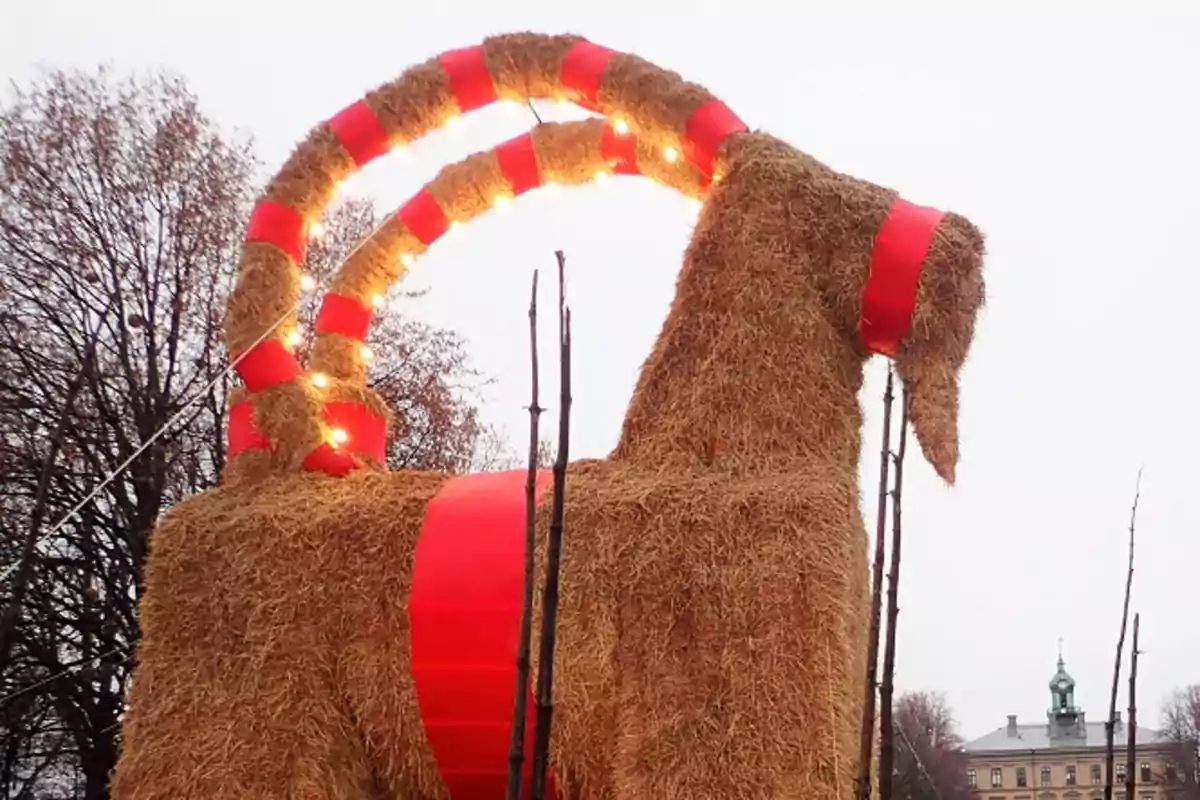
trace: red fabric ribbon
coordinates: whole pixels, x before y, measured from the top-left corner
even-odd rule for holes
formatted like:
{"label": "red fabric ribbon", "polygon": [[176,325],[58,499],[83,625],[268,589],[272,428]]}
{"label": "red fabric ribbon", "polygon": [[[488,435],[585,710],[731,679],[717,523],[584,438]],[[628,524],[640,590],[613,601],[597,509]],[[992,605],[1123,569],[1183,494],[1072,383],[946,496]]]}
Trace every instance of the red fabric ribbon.
{"label": "red fabric ribbon", "polygon": [[894,357],[904,336],[908,334],[914,310],[919,279],[935,233],[944,213],[933,208],[919,206],[897,197],[877,232],[871,254],[869,273],[863,292],[860,316],[860,338],[864,345],[874,353]]}
{"label": "red fabric ribbon", "polygon": [[247,399],[233,404],[229,407],[229,415],[227,435],[227,457],[232,458],[248,450],[269,449],[269,443],[265,436],[260,433],[254,421],[254,407],[253,402]]}
{"label": "red fabric ribbon", "polygon": [[538,162],[531,135],[527,132],[497,146],[496,151],[497,160],[501,171],[510,184],[514,197],[541,185],[542,181]]}
{"label": "red fabric ribbon", "polygon": [[[524,580],[526,470],[451,477],[429,503],[414,555],[409,610],[412,670],[422,722],[441,774],[453,800],[495,800],[505,793],[514,700],[515,669]],[[526,791],[531,762],[535,707],[530,697],[526,725]],[[539,497],[552,480],[549,471],[537,475],[536,489]],[[549,776],[547,787],[554,797],[553,776]]]}
{"label": "red fabric ribbon", "polygon": [[307,227],[303,218],[297,211],[283,204],[267,200],[262,200],[252,209],[245,236],[245,242],[260,242],[272,244],[284,252],[297,264],[303,263],[307,245]]}
{"label": "red fabric ribbon", "polygon": [[427,187],[423,187],[398,210],[397,215],[411,233],[426,246],[430,245],[448,230],[449,222],[442,209]]}
{"label": "red fabric ribbon", "polygon": [[236,359],[236,370],[249,390],[255,394],[278,384],[293,380],[299,376],[302,371],[293,353],[289,351],[281,340],[273,338],[264,340],[247,351],[240,359]]}
{"label": "red fabric ribbon", "polygon": [[580,38],[564,56],[560,74],[560,80],[564,88],[570,92],[572,100],[579,105],[590,110],[599,112],[599,90],[605,69],[617,52]]}
{"label": "red fabric ribbon", "polygon": [[637,139],[632,133],[618,134],[611,125],[606,125],[603,130],[600,143],[602,157],[610,164],[615,174],[632,175],[641,174],[637,162]]}
{"label": "red fabric ribbon", "polygon": [[324,473],[332,477],[343,477],[352,471],[362,467],[361,462],[348,452],[340,448],[336,448],[326,442],[317,447],[306,456],[302,463],[303,468],[309,471]]}
{"label": "red fabric ribbon", "polygon": [[486,63],[482,45],[475,45],[470,47],[448,51],[439,56],[438,60],[446,74],[451,90],[462,114],[495,102],[497,96],[492,77]]}
{"label": "red fabric ribbon", "polygon": [[359,100],[342,110],[327,122],[337,138],[358,167],[361,167],[389,151],[389,138],[386,130],[365,100]]}
{"label": "red fabric ribbon", "polygon": [[717,152],[726,139],[733,133],[747,131],[748,127],[731,109],[718,99],[712,99],[702,104],[693,111],[686,124],[683,142],[684,156],[706,177],[711,177],[714,170],[714,160]]}
{"label": "red fabric ribbon", "polygon": [[372,309],[352,297],[336,293],[327,293],[324,297],[314,325],[315,333],[336,333],[362,342],[366,339],[373,316]]}
{"label": "red fabric ribbon", "polygon": [[325,403],[324,414],[326,424],[332,428],[344,431],[347,436],[346,441],[338,446],[339,451],[368,454],[378,465],[386,464],[386,420],[364,404],[355,402],[331,400]]}

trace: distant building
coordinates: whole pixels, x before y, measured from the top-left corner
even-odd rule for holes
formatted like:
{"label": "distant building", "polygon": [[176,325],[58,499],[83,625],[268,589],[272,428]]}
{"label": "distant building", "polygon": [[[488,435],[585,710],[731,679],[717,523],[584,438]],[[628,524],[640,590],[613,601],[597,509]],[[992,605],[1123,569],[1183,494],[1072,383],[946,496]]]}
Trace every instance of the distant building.
{"label": "distant building", "polygon": [[[1056,672],[1050,682],[1051,704],[1045,724],[1018,724],[1016,715],[1008,716],[1007,725],[966,744],[964,749],[968,757],[968,782],[975,788],[980,800],[1088,800],[1103,797],[1106,734],[1104,722],[1087,722],[1084,711],[1074,703],[1075,682],[1067,672],[1060,653]],[[1158,800],[1169,796],[1165,790],[1175,779],[1175,765],[1171,762],[1172,744],[1161,732],[1138,725],[1136,731],[1136,791],[1133,798],[1125,798],[1127,727],[1119,716],[1114,734],[1114,800]]]}

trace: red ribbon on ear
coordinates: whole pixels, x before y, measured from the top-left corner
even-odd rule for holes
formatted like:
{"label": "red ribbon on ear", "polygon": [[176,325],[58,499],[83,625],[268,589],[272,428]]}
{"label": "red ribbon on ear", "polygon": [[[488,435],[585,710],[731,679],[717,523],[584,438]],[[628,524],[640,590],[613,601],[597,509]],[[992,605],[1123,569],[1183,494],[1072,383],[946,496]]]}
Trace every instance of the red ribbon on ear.
{"label": "red ribbon on ear", "polygon": [[861,340],[868,349],[877,354],[894,357],[911,326],[919,281],[928,252],[944,212],[934,208],[919,206],[897,197],[877,232],[870,258],[869,274],[863,290],[859,330]]}

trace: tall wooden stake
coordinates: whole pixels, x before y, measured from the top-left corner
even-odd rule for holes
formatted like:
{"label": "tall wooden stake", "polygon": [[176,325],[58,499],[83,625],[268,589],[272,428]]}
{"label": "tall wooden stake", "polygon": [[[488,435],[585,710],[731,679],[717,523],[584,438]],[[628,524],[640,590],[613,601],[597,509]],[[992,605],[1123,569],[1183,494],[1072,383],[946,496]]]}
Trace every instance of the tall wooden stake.
{"label": "tall wooden stake", "polygon": [[549,749],[553,707],[552,703],[553,667],[559,594],[559,581],[564,519],[565,484],[569,447],[569,427],[571,400],[570,381],[570,360],[571,341],[570,312],[565,305],[565,258],[562,251],[556,251],[559,285],[560,405],[558,449],[553,471],[553,494],[547,551],[546,572],[543,590],[541,632],[536,700],[537,715],[533,747],[533,771],[531,779],[531,800],[544,800],[549,759]]}
{"label": "tall wooden stake", "polygon": [[524,564],[524,584],[514,692],[514,711],[510,745],[508,781],[506,791],[506,800],[520,800],[524,763],[524,749],[531,650],[536,538],[536,481],[538,469],[538,452],[540,416],[543,410],[539,404],[539,368],[537,338],[537,302],[538,270],[533,273],[530,304],[528,312],[531,355],[531,378],[530,429],[527,482],[525,488],[526,512],[526,534]]}
{"label": "tall wooden stake", "polygon": [[887,598],[888,624],[885,644],[882,681],[880,687],[880,724],[881,732],[879,794],[880,800],[891,800],[894,771],[895,751],[894,747],[893,712],[894,671],[898,614],[898,588],[900,573],[902,530],[901,522],[902,514],[903,465],[906,452],[909,412],[907,392],[902,394],[900,433],[898,448],[894,458],[894,484],[892,492],[892,536]]}
{"label": "tall wooden stake", "polygon": [[1140,494],[1141,469],[1139,469],[1135,489],[1135,496],[1133,500],[1129,525],[1128,564],[1125,586],[1122,617],[1115,658],[1108,719],[1105,724],[1106,734],[1106,775],[1104,791],[1104,800],[1112,800],[1114,781],[1114,739],[1116,720],[1116,709],[1121,663],[1127,626],[1132,582],[1134,571],[1134,551],[1136,515]]}
{"label": "tall wooden stake", "polygon": [[893,402],[894,372],[889,362],[883,403],[884,409],[877,505],[877,519],[872,579],[867,666],[860,734],[860,749],[858,771],[855,786],[855,797],[859,800],[870,800],[876,704],[876,694],[878,690],[878,658],[881,623],[882,589],[885,560],[885,547],[890,460],[891,414]]}
{"label": "tall wooden stake", "polygon": [[1137,727],[1136,686],[1139,651],[1138,647],[1140,615],[1135,612],[1132,637],[1131,665],[1129,681],[1129,696],[1127,744],[1126,760],[1127,760],[1125,797],[1131,800],[1135,797],[1136,779],[1136,731]]}

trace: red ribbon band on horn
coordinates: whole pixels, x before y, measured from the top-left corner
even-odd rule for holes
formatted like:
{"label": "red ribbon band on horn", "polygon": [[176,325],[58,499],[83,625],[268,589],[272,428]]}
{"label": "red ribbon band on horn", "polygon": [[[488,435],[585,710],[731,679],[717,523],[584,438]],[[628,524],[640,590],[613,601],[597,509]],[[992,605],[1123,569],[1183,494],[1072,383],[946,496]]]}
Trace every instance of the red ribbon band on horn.
{"label": "red ribbon band on horn", "polygon": [[283,204],[267,200],[262,200],[252,209],[245,236],[245,242],[260,242],[274,245],[285,253],[297,264],[303,263],[307,245],[307,226],[302,216],[295,210]]}
{"label": "red ribbon band on horn", "polygon": [[861,341],[872,352],[894,358],[904,337],[908,333],[915,307],[917,290],[924,263],[937,228],[944,214],[941,210],[916,205],[897,197],[876,234],[870,258],[869,274],[863,290],[859,329]]}
{"label": "red ribbon band on horn", "polygon": [[365,404],[356,402],[330,400],[325,404],[324,413],[325,421],[330,427],[345,432],[347,438],[345,442],[339,445],[339,449],[349,452],[368,455],[376,464],[382,465],[386,464],[386,420]]}
{"label": "red ribbon band on horn", "polygon": [[258,430],[254,418],[254,407],[253,402],[247,399],[230,405],[227,435],[227,457],[232,458],[247,450],[262,450],[269,449],[269,443],[265,436]]}
{"label": "red ribbon band on horn", "polygon": [[693,111],[686,124],[685,133],[682,144],[685,157],[706,177],[712,177],[714,170],[714,163],[717,152],[728,137],[734,133],[749,131],[748,127],[731,109],[718,99],[712,99],[702,104]]}
{"label": "red ribbon band on horn", "polygon": [[315,333],[336,333],[362,342],[366,339],[373,316],[373,310],[356,299],[349,296],[336,293],[327,293],[324,297],[314,325]]}
{"label": "red ribbon band on horn", "polygon": [[501,171],[509,183],[514,196],[518,196],[542,184],[539,165],[531,134],[525,133],[503,143],[496,147],[496,156]]}
{"label": "red ribbon band on horn", "polygon": [[451,91],[462,114],[497,101],[497,96],[493,80],[486,63],[482,45],[475,45],[470,47],[448,51],[439,56],[438,60],[446,74]]}
{"label": "red ribbon band on horn", "polygon": [[370,106],[363,100],[359,100],[339,112],[326,122],[339,141],[358,167],[362,167],[376,158],[388,152],[389,148],[389,138],[387,132]]}
{"label": "red ribbon band on horn", "polygon": [[[386,420],[365,404],[349,401],[328,401],[323,412],[326,425],[345,433],[345,441],[338,444],[324,443],[308,454],[303,463],[305,469],[339,477],[363,466],[356,454],[366,455],[378,465],[386,464]],[[270,442],[259,430],[254,420],[254,407],[252,401],[244,400],[230,405],[227,438],[227,454],[230,459],[249,450],[270,450]]]}
{"label": "red ribbon band on horn", "polygon": [[254,394],[276,385],[293,380],[303,372],[292,352],[288,350],[282,341],[276,338],[262,341],[247,351],[239,358],[235,358],[236,370],[248,389]]}
{"label": "red ribbon band on horn", "polygon": [[569,91],[572,101],[581,106],[593,111],[599,112],[599,90],[605,69],[617,53],[609,48],[581,39],[575,43],[565,55],[561,66],[560,80],[564,88]]}
{"label": "red ribbon band on horn", "polygon": [[397,211],[397,215],[406,227],[419,241],[428,246],[434,242],[449,229],[449,221],[442,209],[427,187],[424,187],[415,194]]}
{"label": "red ribbon band on horn", "polygon": [[[453,800],[492,800],[504,796],[513,718],[517,652],[524,582],[526,470],[450,477],[430,502],[414,553],[409,603],[411,666],[422,723],[442,777]],[[528,793],[535,705],[529,697],[526,722],[526,789]],[[552,480],[549,471],[537,474],[536,489],[539,498]],[[549,795],[554,796],[553,776],[548,776]]]}
{"label": "red ribbon band on horn", "polygon": [[618,134],[612,126],[608,125],[604,127],[601,137],[600,145],[602,157],[610,164],[614,174],[631,175],[639,175],[640,171],[637,161],[637,139],[632,133]]}

